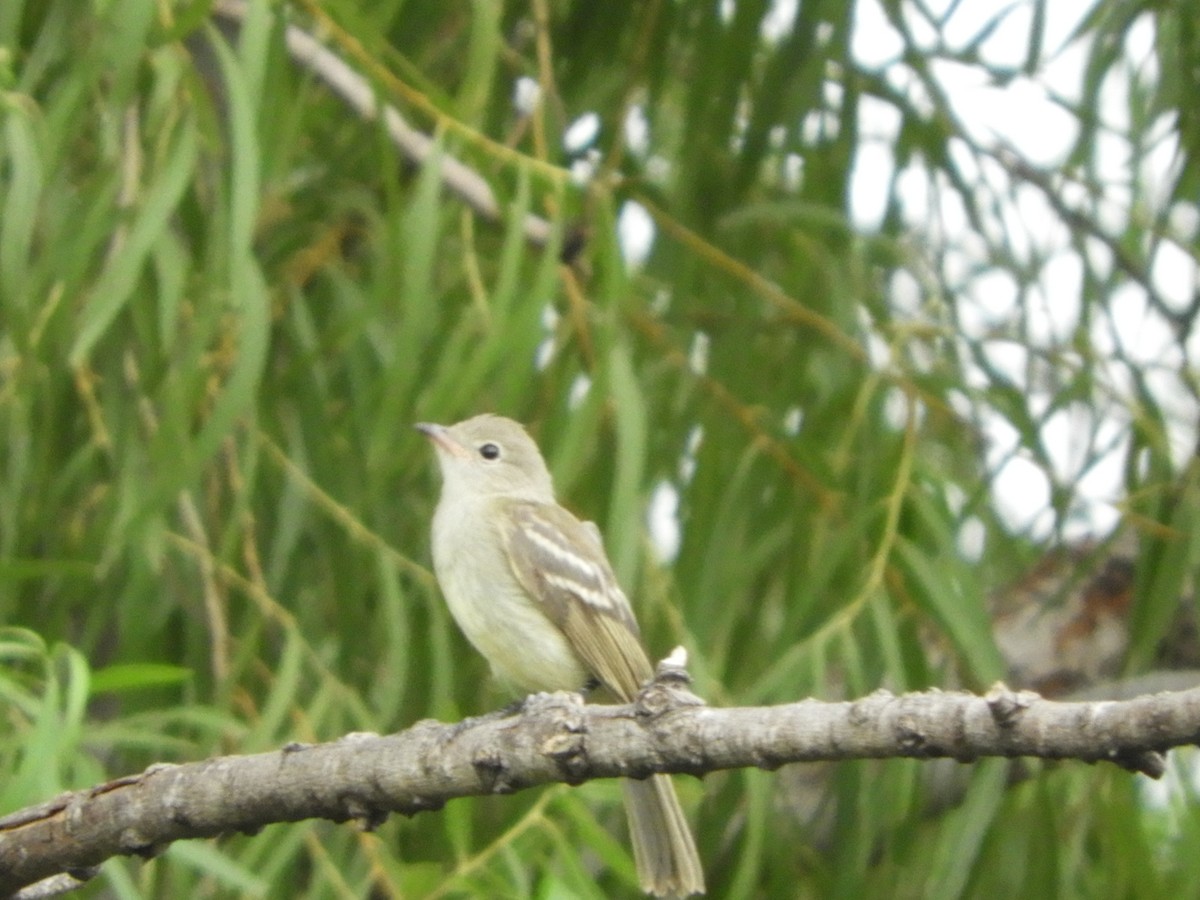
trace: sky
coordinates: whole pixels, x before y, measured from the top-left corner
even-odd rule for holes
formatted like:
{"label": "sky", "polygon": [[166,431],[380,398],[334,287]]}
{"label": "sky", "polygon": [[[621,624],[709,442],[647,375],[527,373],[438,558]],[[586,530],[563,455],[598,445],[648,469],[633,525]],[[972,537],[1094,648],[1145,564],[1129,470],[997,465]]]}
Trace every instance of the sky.
{"label": "sky", "polygon": [[[1052,392],[1031,380],[1030,351],[1044,350],[1059,355],[1079,324],[1084,268],[1107,273],[1114,264],[1109,248],[1094,240],[1083,260],[1067,228],[1041,191],[1019,185],[991,158],[973,155],[965,144],[949,148],[961,172],[994,201],[1000,211],[991,241],[1007,241],[1019,258],[1046,260],[1034,290],[1021,298],[1017,282],[1000,267],[991,267],[953,195],[939,190],[923,167],[913,166],[899,176],[898,192],[914,228],[949,252],[944,270],[959,296],[962,338],[982,343],[993,369],[1026,391],[1035,414],[1047,414],[1039,434],[1056,480],[1075,486],[1076,500],[1060,530],[1066,540],[1105,536],[1119,521],[1133,381],[1130,367],[1137,367],[1170,415],[1171,444],[1176,463],[1182,463],[1195,448],[1198,410],[1178,375],[1196,356],[1183,359],[1166,319],[1152,308],[1144,289],[1128,283],[1108,297],[1107,314],[1096,318],[1088,337],[1115,394],[1107,407],[1081,403],[1054,409]],[[958,50],[977,39],[1000,8],[1012,11],[977,48],[986,63],[1020,72],[1027,54],[1034,3],[1009,4],[928,2],[935,17],[952,10],[940,33],[916,14],[906,17],[953,111],[973,141],[984,147],[1004,147],[1049,174],[1064,203],[1088,210],[1088,199],[1072,183],[1052,177],[1078,136],[1076,119],[1062,107],[1080,101],[1088,46],[1073,35],[1093,3],[1046,3],[1045,64],[1031,77],[1020,75],[997,87],[984,69],[936,59],[939,49]],[[1156,79],[1153,21],[1146,15],[1133,22],[1123,48],[1124,64],[1109,76],[1100,92],[1098,113],[1103,124],[1095,166],[1105,189],[1096,209],[1101,226],[1117,237],[1137,211],[1131,177],[1150,187],[1149,197],[1162,207],[1178,153],[1171,120],[1155,123],[1160,139],[1138,169],[1123,133],[1129,123],[1130,87],[1135,79]],[[1009,528],[1042,540],[1050,537],[1056,521],[1049,505],[1051,483],[1042,467],[1020,450],[1017,431],[1002,415],[975,410],[995,473],[993,502]],[[898,57],[902,44],[875,0],[858,0],[853,52],[862,66],[878,70],[920,108],[930,106],[923,85]],[[856,169],[851,200],[851,216],[864,231],[878,225],[894,168],[889,149],[895,134],[894,112],[888,111],[861,125],[873,139]],[[1172,211],[1181,242],[1163,241],[1151,264],[1151,283],[1167,305],[1180,310],[1190,303],[1200,283],[1194,258],[1180,243],[1196,237],[1195,207]],[[1023,333],[1006,340],[1003,334],[1022,309],[1026,317]],[[903,305],[905,286],[901,285],[895,299]]]}
{"label": "sky", "polygon": [[[1046,352],[1069,367],[1069,339],[1079,326],[1085,272],[1111,272],[1114,256],[1101,240],[1088,241],[1085,260],[1043,191],[1015,181],[991,154],[975,154],[966,142],[952,141],[949,150],[960,172],[997,210],[982,236],[973,230],[956,195],[917,162],[897,173],[892,148],[901,121],[893,107],[866,97],[860,107],[861,148],[851,177],[850,216],[863,233],[878,229],[893,182],[916,243],[929,248],[958,300],[959,340],[981,345],[992,371],[1027,393],[1032,412],[1043,419],[1039,434],[1053,479],[1074,487],[1075,499],[1062,522],[1050,507],[1051,481],[1006,417],[963,396],[959,409],[984,435],[996,512],[1009,529],[1037,540],[1103,538],[1120,520],[1135,368],[1170,415],[1170,440],[1175,462],[1182,463],[1195,449],[1200,411],[1179,376],[1200,350],[1190,346],[1184,360],[1169,326],[1140,286],[1128,283],[1111,294],[1102,315],[1094,317],[1088,337],[1110,394],[1107,402],[1056,405],[1053,388],[1039,383],[1036,353]],[[992,3],[925,0],[921,15],[916,0],[905,0],[905,19],[954,115],[976,145],[1004,148],[1043,171],[1064,203],[1092,213],[1109,235],[1119,236],[1146,197],[1163,207],[1177,155],[1172,121],[1156,122],[1157,141],[1138,166],[1123,133],[1129,122],[1131,84],[1156,78],[1153,24],[1147,15],[1133,22],[1123,49],[1124,63],[1107,78],[1099,97],[1100,134],[1094,167],[1105,188],[1098,200],[1055,172],[1077,137],[1076,119],[1064,109],[1081,99],[1088,46],[1073,35],[1094,2],[1045,3],[1043,63],[1033,75],[1018,74],[999,86],[982,67],[965,66],[947,58],[993,27],[977,50],[987,64],[1020,72],[1027,54],[1034,2]],[[934,108],[923,83],[900,58],[903,42],[875,0],[856,0],[852,53],[861,67],[879,72],[918,109]],[[1182,310],[1200,289],[1196,263],[1186,244],[1196,238],[1199,217],[1194,205],[1170,210],[1177,239],[1162,241],[1150,268],[1151,283],[1166,307]],[[639,267],[654,247],[654,226],[643,209],[629,202],[620,215],[619,228],[629,266]],[[654,492],[650,515],[652,534],[663,559],[671,559],[678,545],[677,497],[666,483]],[[989,262],[989,244],[1005,244],[1019,260],[1043,260],[1036,283],[1025,291],[1003,267]],[[585,150],[595,138],[599,120],[585,114],[567,134],[567,147],[579,155],[577,177],[587,179],[592,164]],[[912,276],[899,272],[890,288],[897,313],[922,317],[923,289]],[[777,0],[763,27],[763,40],[772,41],[791,26],[798,0]],[[983,552],[983,525],[968,520],[959,539],[962,554],[976,558]],[[626,127],[629,146],[644,154],[647,128],[636,110]],[[972,375],[973,387],[982,388],[988,379],[981,369]],[[1135,196],[1131,178],[1149,191]],[[727,16],[733,0],[718,0]],[[881,339],[872,350],[887,352]]]}

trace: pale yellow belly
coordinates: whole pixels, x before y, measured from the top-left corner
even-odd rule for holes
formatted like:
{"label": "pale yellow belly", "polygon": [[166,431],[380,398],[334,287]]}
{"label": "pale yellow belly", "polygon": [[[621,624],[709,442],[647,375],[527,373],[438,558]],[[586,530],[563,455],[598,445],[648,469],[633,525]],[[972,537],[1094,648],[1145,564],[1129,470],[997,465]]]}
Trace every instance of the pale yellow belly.
{"label": "pale yellow belly", "polygon": [[[468,640],[488,661],[499,679],[522,691],[580,690],[586,684],[589,675],[559,629],[546,617],[519,585],[502,556],[498,541],[484,539],[455,542],[454,558],[442,558],[449,554],[438,554],[436,540],[434,558],[436,573],[452,615]],[[481,578],[483,572],[494,573],[492,578]],[[470,554],[470,558],[462,559],[462,553]]]}

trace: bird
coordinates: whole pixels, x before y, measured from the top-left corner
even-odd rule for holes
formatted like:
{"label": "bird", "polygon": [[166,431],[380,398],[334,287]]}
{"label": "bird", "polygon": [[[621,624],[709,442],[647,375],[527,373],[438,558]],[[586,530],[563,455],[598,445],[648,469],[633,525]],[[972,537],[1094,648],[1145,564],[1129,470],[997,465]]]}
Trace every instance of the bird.
{"label": "bird", "polygon": [[[435,573],[453,617],[469,642],[486,658],[498,680],[529,693],[602,687],[622,702],[631,702],[655,675],[628,598],[619,586],[595,525],[582,521],[557,502],[550,473],[537,445],[520,423],[502,416],[484,413],[449,426],[421,422],[416,426],[432,443],[442,476],[442,489],[432,522],[432,551]],[[657,773],[644,780],[623,779],[625,802],[639,882],[644,891],[655,896],[683,896],[705,893],[704,875],[695,843],[669,776]]]}

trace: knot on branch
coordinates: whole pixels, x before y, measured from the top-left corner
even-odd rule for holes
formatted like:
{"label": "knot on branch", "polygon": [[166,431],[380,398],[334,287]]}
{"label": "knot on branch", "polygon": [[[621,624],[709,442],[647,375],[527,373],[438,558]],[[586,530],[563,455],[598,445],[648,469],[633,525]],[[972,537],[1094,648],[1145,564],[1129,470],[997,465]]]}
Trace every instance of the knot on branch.
{"label": "knot on branch", "polygon": [[372,833],[385,823],[389,815],[388,811],[371,805],[356,797],[348,797],[345,801],[345,808],[348,820],[353,821],[363,833]]}
{"label": "knot on branch", "polygon": [[568,783],[578,783],[586,776],[588,768],[586,738],[589,729],[584,711],[584,699],[578,692],[537,693],[528,697],[522,707],[522,719],[534,723],[536,730],[538,752],[553,761]]}
{"label": "knot on branch", "polygon": [[476,752],[471,759],[471,764],[479,780],[481,787],[489,793],[502,794],[513,793],[517,788],[509,776],[508,768],[502,755],[496,749],[484,749]]}
{"label": "knot on branch", "polygon": [[[895,732],[897,744],[906,755],[915,756],[927,752],[927,737],[915,718],[910,715],[903,715],[896,721]],[[932,752],[928,755],[937,755]]]}
{"label": "knot on branch", "polygon": [[136,856],[144,860],[150,859],[157,855],[163,848],[134,828],[125,828],[118,834],[118,845],[120,852],[126,855]]}
{"label": "knot on branch", "polygon": [[1153,750],[1132,750],[1127,752],[1117,751],[1110,754],[1112,761],[1128,771],[1140,773],[1157,780],[1163,777],[1166,771],[1166,757],[1160,752]]}
{"label": "knot on branch", "polygon": [[1013,729],[1023,713],[1042,697],[1038,694],[1028,690],[1014,691],[1001,682],[996,682],[984,697],[996,725],[1003,730]]}
{"label": "knot on branch", "polygon": [[682,647],[677,647],[657,665],[655,676],[639,693],[634,704],[639,717],[658,717],[678,708],[684,707],[705,706],[704,701],[689,690],[692,680],[686,668],[688,660],[686,650]]}

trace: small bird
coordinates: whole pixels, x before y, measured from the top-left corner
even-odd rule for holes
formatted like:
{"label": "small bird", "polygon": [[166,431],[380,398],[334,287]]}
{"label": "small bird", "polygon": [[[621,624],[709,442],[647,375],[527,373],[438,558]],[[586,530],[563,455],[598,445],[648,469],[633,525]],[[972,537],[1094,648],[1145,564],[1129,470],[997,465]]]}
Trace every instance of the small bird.
{"label": "small bird", "polygon": [[[466,637],[488,661],[497,678],[527,692],[577,690],[597,681],[623,702],[631,702],[654,673],[629,602],[618,585],[595,526],[581,521],[556,502],[551,476],[536,445],[519,422],[486,413],[451,426],[423,423],[416,426],[433,444],[444,480],[432,527],[432,549],[435,571],[451,612]],[[659,774],[644,780],[624,780],[626,804],[636,865],[642,889],[657,896],[685,896],[704,892],[704,877],[694,842],[669,776]]]}

